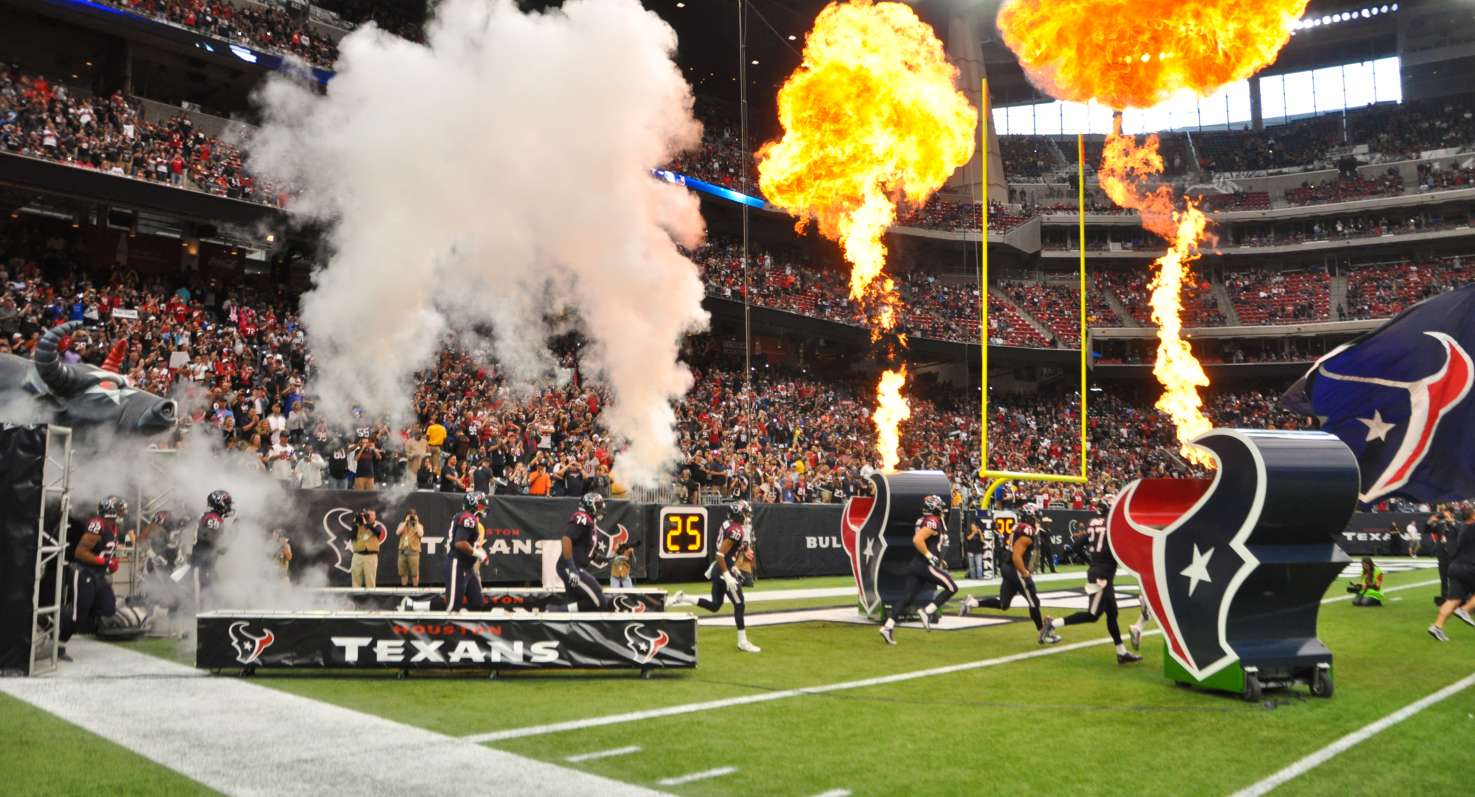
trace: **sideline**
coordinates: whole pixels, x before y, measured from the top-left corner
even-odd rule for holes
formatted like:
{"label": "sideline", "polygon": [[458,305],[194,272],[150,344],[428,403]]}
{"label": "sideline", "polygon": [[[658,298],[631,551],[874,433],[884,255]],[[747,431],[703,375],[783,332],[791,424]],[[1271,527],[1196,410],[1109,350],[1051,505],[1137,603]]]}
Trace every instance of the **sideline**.
{"label": "sideline", "polygon": [[234,678],[212,677],[194,668],[106,643],[78,637],[67,646],[75,661],[50,677],[0,679],[0,690],[166,767],[209,788],[228,795],[316,795],[349,792],[367,794],[460,793],[469,785],[515,794],[603,795],[652,795],[660,792],[539,761]]}
{"label": "sideline", "polygon": [[[462,737],[467,742],[486,743],[701,712],[809,695],[818,695],[981,669],[1107,644],[1111,638],[1102,636],[1095,639],[1024,652],[996,658],[818,686],[766,692],[750,695],[555,723],[474,734]],[[1417,588],[1439,584],[1437,579],[1386,588],[1385,593]],[[1351,600],[1351,595],[1323,599],[1322,605]],[[1144,637],[1161,634],[1156,628],[1143,633]]]}
{"label": "sideline", "polygon": [[1230,797],[1259,797],[1324,763],[1339,754],[1434,705],[1447,699],[1475,684],[1475,674],[1472,674],[1347,735],[1284,768],[1264,779],[1233,793]]}

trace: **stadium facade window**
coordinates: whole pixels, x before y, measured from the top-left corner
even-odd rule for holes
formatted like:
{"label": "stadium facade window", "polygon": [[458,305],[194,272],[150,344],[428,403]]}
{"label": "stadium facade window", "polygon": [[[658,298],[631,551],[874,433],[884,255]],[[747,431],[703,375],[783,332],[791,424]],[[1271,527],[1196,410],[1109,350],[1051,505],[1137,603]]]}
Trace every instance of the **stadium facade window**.
{"label": "stadium facade window", "polygon": [[[1400,58],[1387,58],[1259,78],[1262,118],[1268,126],[1322,114],[1336,113],[1377,103],[1402,102]],[[1161,131],[1248,128],[1252,119],[1249,81],[1240,81],[1223,87],[1207,98],[1199,98],[1186,90],[1149,109],[1127,109],[1122,119],[1125,132],[1136,134]],[[993,108],[995,131],[1002,135],[1108,134],[1112,127],[1112,110],[1096,103],[1052,102]]]}

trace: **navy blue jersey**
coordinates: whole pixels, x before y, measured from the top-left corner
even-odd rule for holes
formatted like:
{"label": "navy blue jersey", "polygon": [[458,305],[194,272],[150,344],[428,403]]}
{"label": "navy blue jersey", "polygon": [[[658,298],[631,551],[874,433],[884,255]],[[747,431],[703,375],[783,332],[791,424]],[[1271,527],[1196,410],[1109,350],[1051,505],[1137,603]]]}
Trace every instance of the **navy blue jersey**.
{"label": "navy blue jersey", "polygon": [[460,550],[457,544],[464,541],[475,548],[481,531],[479,518],[474,512],[463,511],[453,517],[449,534],[451,551],[457,562],[464,567],[471,568],[477,561],[477,556],[469,555]]}
{"label": "navy blue jersey", "polygon": [[218,546],[224,523],[223,518],[215,512],[206,512],[201,517],[198,524],[195,548],[200,549],[212,550]]}
{"label": "navy blue jersey", "polygon": [[588,567],[595,554],[600,539],[595,518],[581,510],[577,510],[571,515],[563,535],[570,539],[574,564],[580,567]]}
{"label": "navy blue jersey", "polygon": [[[723,559],[729,570],[734,568],[740,551],[746,539],[746,529],[742,522],[734,520],[728,520],[723,524],[716,542],[718,556]],[[724,540],[729,541],[729,549],[725,555],[721,554],[721,545]]]}
{"label": "navy blue jersey", "polygon": [[1107,543],[1107,524],[1104,516],[1096,516],[1089,521],[1087,529],[1087,545],[1090,559],[1089,566],[1091,570],[1116,570],[1117,563]]}
{"label": "navy blue jersey", "polygon": [[941,517],[929,513],[920,517],[914,524],[914,533],[926,529],[934,532],[928,536],[924,544],[929,554],[933,556],[939,556],[940,549],[946,546],[946,528],[945,523]]}
{"label": "navy blue jersey", "polygon": [[[115,521],[101,516],[93,516],[88,519],[84,528],[83,534],[94,534],[98,535],[98,541],[93,547],[92,552],[96,557],[103,558],[113,556],[117,545],[117,527]],[[83,562],[76,558],[75,553],[76,549],[74,546],[73,559],[79,566],[101,571],[104,567],[88,562]]]}
{"label": "navy blue jersey", "polygon": [[1015,543],[1022,539],[1026,542],[1020,553],[1021,560],[1028,563],[1030,557],[1031,549],[1036,543],[1036,531],[1033,525],[1021,520],[1015,524],[1010,541],[1011,555],[1004,561],[1005,567],[1013,568],[1012,552],[1015,547]]}

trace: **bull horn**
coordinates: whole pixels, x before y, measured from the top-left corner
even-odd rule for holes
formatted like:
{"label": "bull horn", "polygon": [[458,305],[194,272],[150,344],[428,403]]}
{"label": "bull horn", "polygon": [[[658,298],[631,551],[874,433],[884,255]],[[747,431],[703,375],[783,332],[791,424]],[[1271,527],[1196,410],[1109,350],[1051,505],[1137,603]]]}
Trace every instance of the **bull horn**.
{"label": "bull horn", "polygon": [[114,345],[101,367],[102,370],[112,373],[122,374],[122,365],[128,349],[128,338],[121,338]]}
{"label": "bull horn", "polygon": [[65,396],[70,395],[80,386],[80,381],[74,370],[67,365],[60,362],[58,351],[62,338],[83,325],[82,321],[72,321],[49,329],[37,343],[34,353],[34,364],[37,372],[42,381],[53,394]]}

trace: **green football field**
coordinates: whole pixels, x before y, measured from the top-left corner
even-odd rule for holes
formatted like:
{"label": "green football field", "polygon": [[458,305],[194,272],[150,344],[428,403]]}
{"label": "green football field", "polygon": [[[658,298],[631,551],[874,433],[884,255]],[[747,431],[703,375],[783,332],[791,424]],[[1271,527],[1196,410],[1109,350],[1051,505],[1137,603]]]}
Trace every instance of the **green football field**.
{"label": "green football field", "polygon": [[[1144,638],[1141,664],[1118,666],[1103,625],[1067,627],[1061,645],[1041,648],[1028,621],[952,632],[900,629],[897,647],[885,646],[872,625],[813,622],[750,629],[758,656],[737,652],[732,628],[701,628],[698,669],[641,679],[630,674],[510,674],[495,679],[434,675],[256,676],[259,684],[449,735],[480,738],[507,751],[676,794],[975,794],[998,787],[1040,794],[1231,794],[1475,672],[1475,629],[1451,619],[1449,644],[1437,644],[1423,632],[1433,617],[1433,570],[1390,573],[1390,603],[1379,609],[1354,608],[1343,599],[1321,607],[1320,634],[1335,654],[1336,695],[1329,700],[1311,698],[1305,688],[1267,693],[1263,703],[1175,686],[1162,676],[1162,642],[1156,634]],[[1286,781],[1276,794],[1469,794],[1463,741],[1475,727],[1475,691],[1466,689]],[[190,792],[200,785],[17,701],[3,698],[0,755],[12,793],[71,793],[97,785],[86,766],[53,770],[43,749],[90,747],[132,786],[112,793]],[[844,605],[842,598],[753,603],[753,611]],[[762,583],[758,591],[844,585],[845,578]],[[182,656],[175,642],[152,640],[131,645],[172,659]],[[1042,585],[1042,590],[1080,585],[1074,580]],[[1137,615],[1134,607],[1123,612],[1123,626]],[[1340,580],[1326,597],[1343,596]]]}

